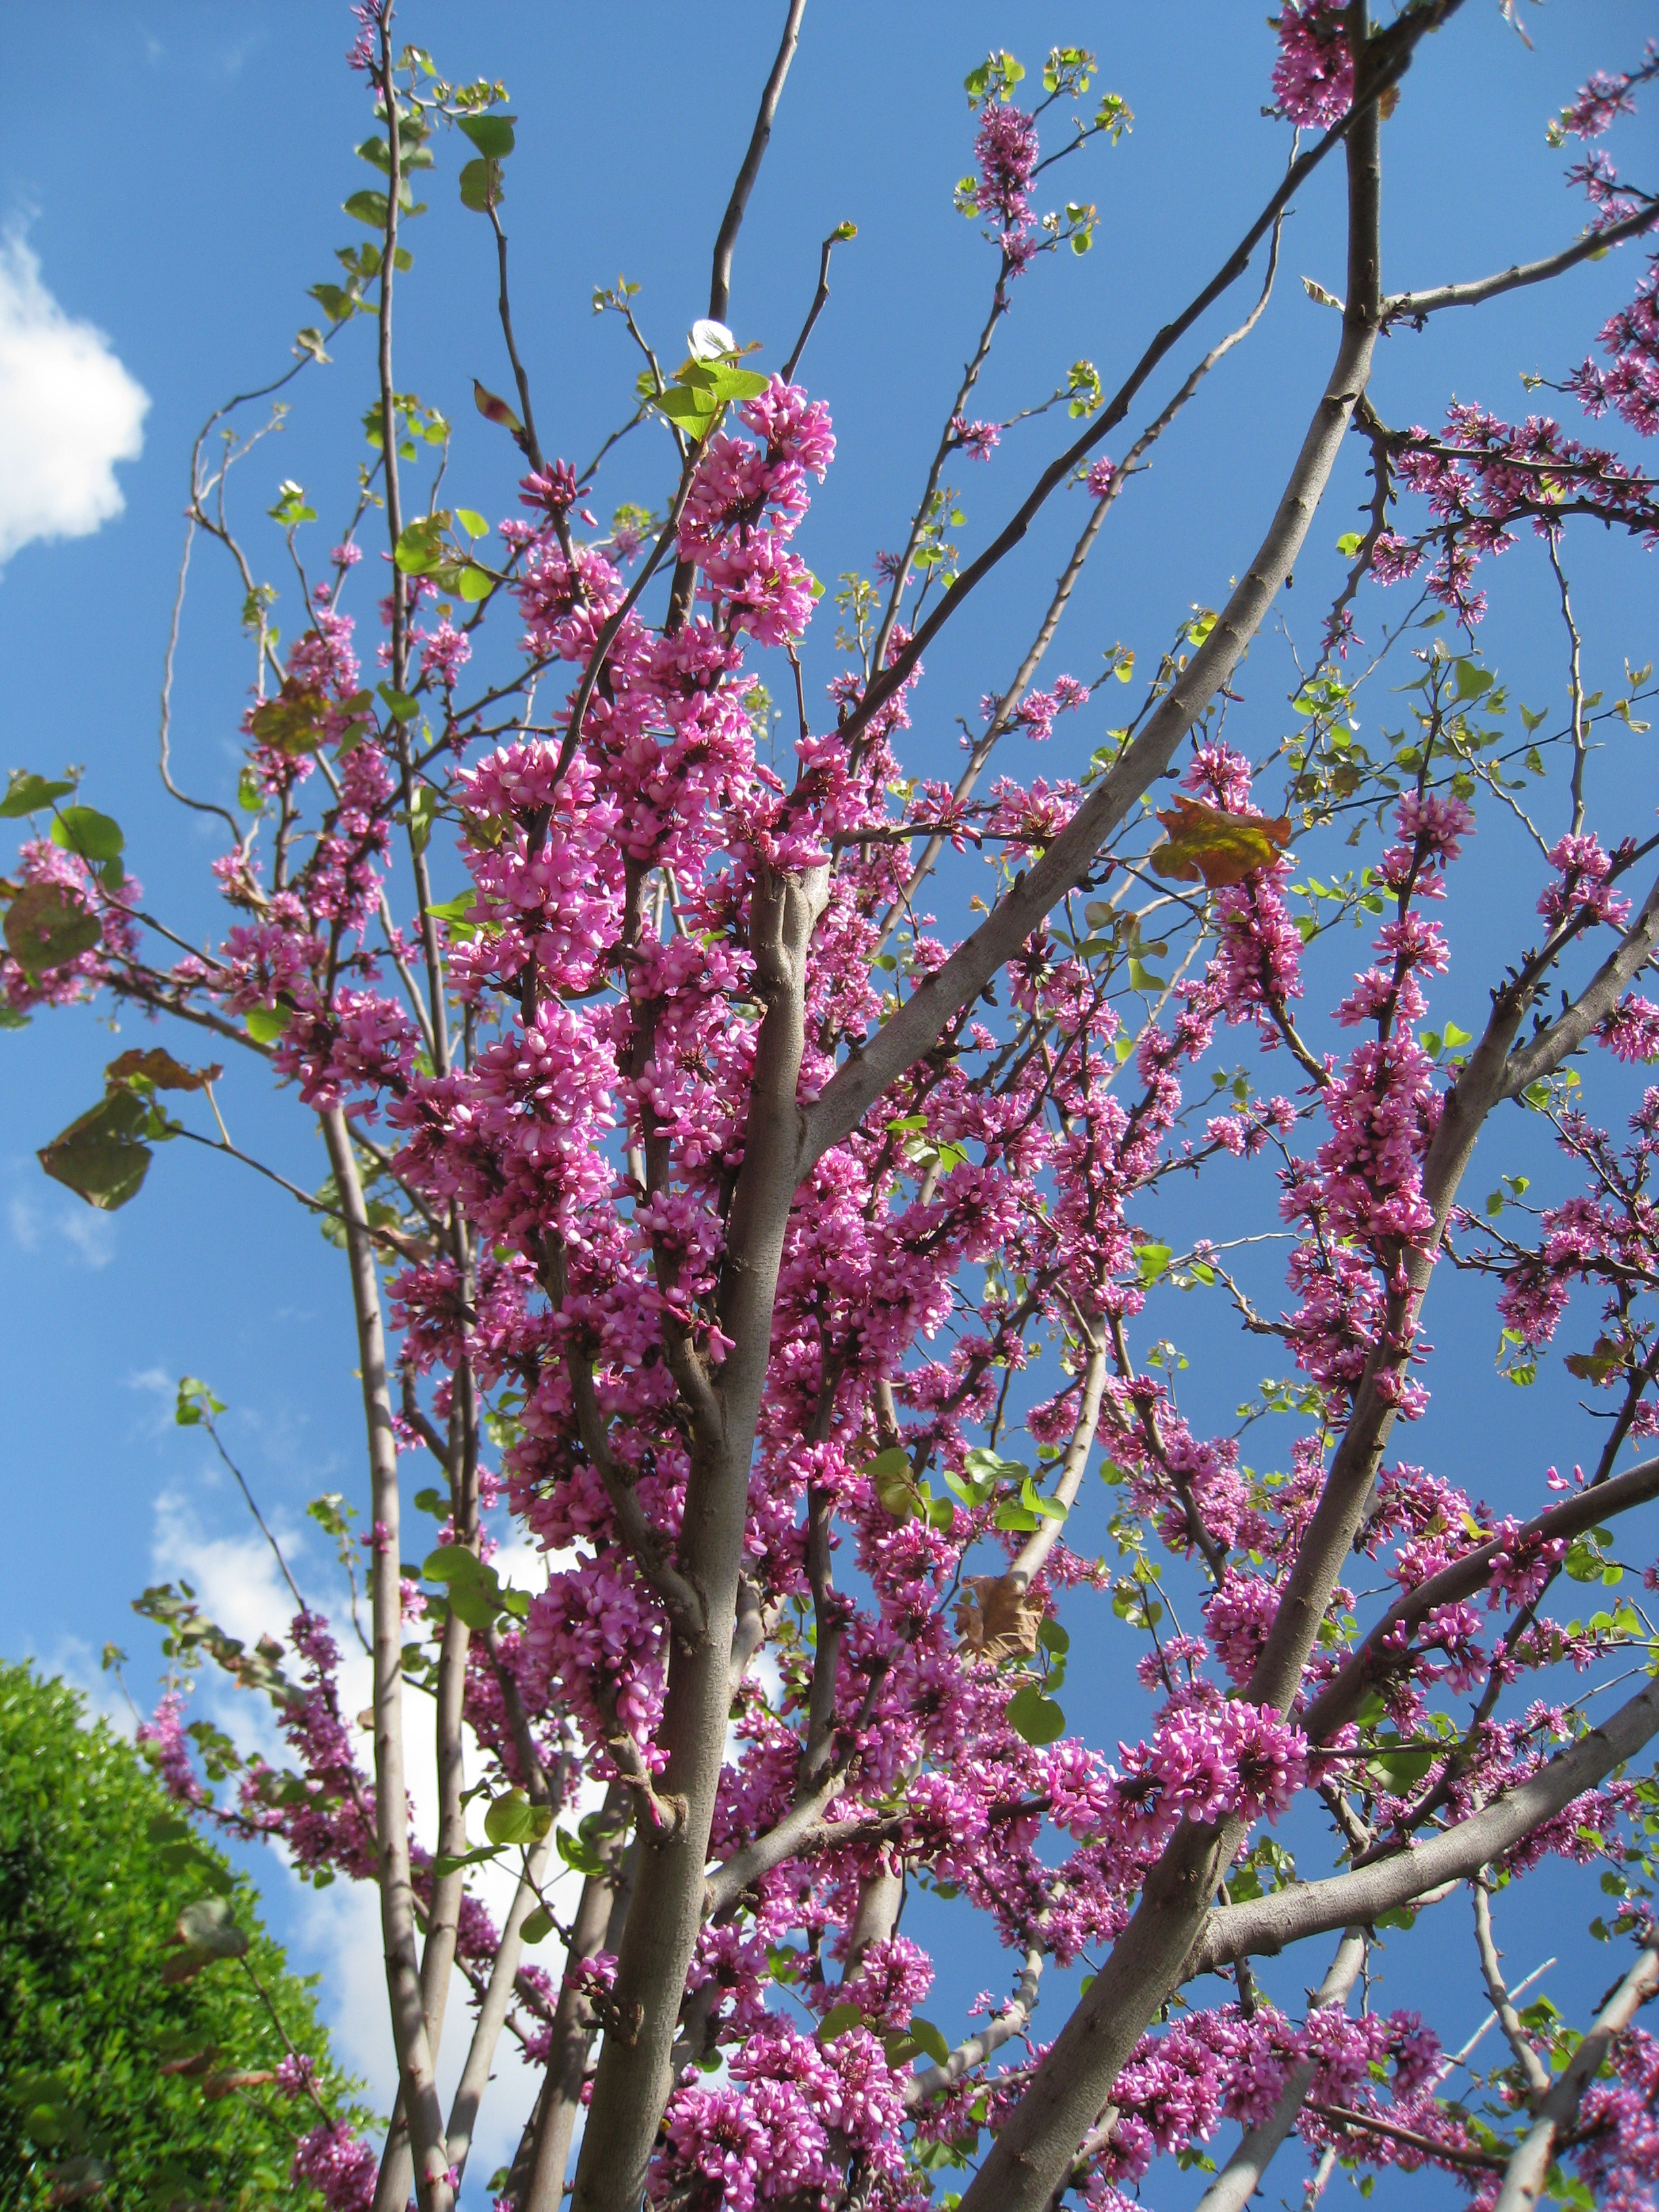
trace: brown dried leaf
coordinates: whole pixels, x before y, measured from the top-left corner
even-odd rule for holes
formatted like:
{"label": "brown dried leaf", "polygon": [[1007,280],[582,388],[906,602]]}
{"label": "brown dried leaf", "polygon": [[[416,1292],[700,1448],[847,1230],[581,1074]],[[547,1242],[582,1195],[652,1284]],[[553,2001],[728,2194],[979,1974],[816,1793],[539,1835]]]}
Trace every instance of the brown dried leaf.
{"label": "brown dried leaf", "polygon": [[126,1083],[135,1077],[143,1079],[156,1089],[175,1091],[199,1091],[220,1079],[224,1070],[219,1063],[200,1070],[179,1062],[163,1048],[128,1049],[106,1067],[106,1081],[112,1085]]}
{"label": "brown dried leaf", "polygon": [[204,2099],[210,2101],[217,2100],[236,2090],[269,2084],[276,2078],[275,2072],[268,2069],[242,2069],[227,2068],[212,2074],[203,2082]]}
{"label": "brown dried leaf", "polygon": [[957,1620],[958,1636],[969,1649],[991,1660],[1030,1656],[1037,1648],[1038,1631],[1044,1615],[1042,1604],[1030,1604],[1024,1578],[1011,1572],[1000,1577],[965,1577],[963,1594],[958,1604]]}

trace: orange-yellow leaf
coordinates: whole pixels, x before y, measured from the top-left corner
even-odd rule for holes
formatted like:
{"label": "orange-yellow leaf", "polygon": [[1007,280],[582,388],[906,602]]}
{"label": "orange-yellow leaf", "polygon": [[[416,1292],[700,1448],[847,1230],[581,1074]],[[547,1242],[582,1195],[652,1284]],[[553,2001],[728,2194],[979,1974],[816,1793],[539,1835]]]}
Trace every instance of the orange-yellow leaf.
{"label": "orange-yellow leaf", "polygon": [[1233,815],[1182,795],[1176,798],[1170,810],[1158,810],[1157,817],[1168,836],[1148,856],[1151,868],[1166,879],[1203,883],[1211,890],[1237,884],[1254,871],[1275,861],[1290,840],[1292,827],[1288,817],[1272,818]]}

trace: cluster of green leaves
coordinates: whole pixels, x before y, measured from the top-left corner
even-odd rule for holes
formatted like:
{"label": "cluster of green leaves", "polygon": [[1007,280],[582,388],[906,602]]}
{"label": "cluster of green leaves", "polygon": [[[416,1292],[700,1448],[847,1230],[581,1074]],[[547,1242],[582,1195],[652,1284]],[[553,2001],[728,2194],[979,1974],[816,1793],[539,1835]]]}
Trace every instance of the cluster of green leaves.
{"label": "cluster of green leaves", "polygon": [[735,354],[710,360],[689,359],[680,366],[666,387],[649,395],[652,403],[691,447],[697,447],[718,427],[729,404],[757,397],[768,388],[769,379],[763,374],[739,367]]}
{"label": "cluster of green leaves", "polygon": [[937,489],[929,497],[919,527],[916,546],[911,556],[910,571],[922,579],[921,592],[908,617],[912,621],[929,586],[936,582],[947,592],[955,586],[957,575],[958,549],[946,538],[946,530],[959,530],[965,526],[965,514],[957,503],[955,491],[948,486]]}
{"label": "cluster of green leaves", "polygon": [[994,1503],[991,1526],[1000,1530],[1030,1533],[1045,1519],[1065,1520],[1066,1510],[1037,1491],[1027,1465],[982,1447],[968,1451],[961,1474],[947,1468],[939,1474],[942,1490],[935,1492],[931,1476],[915,1476],[908,1453],[896,1445],[883,1450],[861,1470],[868,1478],[883,1508],[901,1526],[920,1517],[948,1535],[954,1528],[957,1506],[975,1513]]}
{"label": "cluster of green leaves", "polygon": [[[279,1713],[304,1705],[307,1692],[283,1670],[283,1646],[265,1635],[251,1649],[201,1612],[192,1585],[182,1582],[150,1586],[133,1603],[133,1611],[162,1628],[162,1652],[179,1675],[188,1676],[210,1659],[239,1687],[264,1693]],[[258,1802],[273,1808],[306,1802],[328,1812],[339,1800],[319,1796],[300,1774],[258,1761],[251,1771],[252,1790]],[[249,1765],[229,1736],[210,1722],[198,1719],[185,1730],[199,1754],[210,1784],[250,1774]],[[307,1510],[340,1540],[345,1565],[355,1569],[344,1531],[349,1513],[337,1496],[317,1500]],[[336,1878],[329,1869],[298,1869],[301,1877],[320,1889]]]}
{"label": "cluster of green leaves", "polygon": [[[384,1259],[411,1256],[422,1243],[429,1224],[415,1211],[384,1161],[359,1153],[359,1170],[366,1218],[371,1231],[392,1233],[398,1242],[393,1246],[376,1247]],[[323,1212],[318,1217],[318,1228],[325,1241],[338,1249],[346,1249],[347,1233],[337,1184],[331,1173],[313,1194]]]}
{"label": "cluster of green leaves", "polygon": [[[1380,825],[1388,803],[1432,768],[1430,784],[1469,801],[1481,787],[1513,795],[1547,772],[1535,734],[1547,717],[1519,706],[1528,742],[1504,751],[1504,721],[1510,703],[1506,689],[1471,654],[1456,655],[1437,638],[1420,655],[1422,673],[1403,690],[1417,695],[1409,726],[1380,732],[1380,744],[1370,746],[1361,736],[1353,688],[1331,670],[1322,670],[1305,681],[1290,702],[1302,724],[1283,745],[1291,773],[1289,793],[1308,823],[1330,822],[1340,809],[1375,805]],[[1427,629],[1444,618],[1438,610],[1419,626]],[[1357,842],[1363,825],[1358,821],[1349,842]]]}
{"label": "cluster of green leaves", "polygon": [[[3,935],[7,950],[33,981],[96,947],[101,937],[101,922],[94,911],[72,886],[48,883],[17,884],[0,879],[0,900],[4,901]],[[112,817],[77,803],[61,808],[57,802],[76,793],[79,771],[69,771],[64,779],[48,779],[27,770],[13,770],[0,806],[0,819],[25,819],[51,810],[47,835],[54,844],[85,860],[108,890],[118,890],[125,880],[123,864],[124,833]],[[0,1027],[25,1026],[29,1017],[4,1010],[0,1012]]]}
{"label": "cluster of green leaves", "polygon": [[986,61],[971,70],[963,82],[970,111],[989,102],[1012,103],[1016,88],[1027,75],[1024,67],[1007,50],[994,50]]}
{"label": "cluster of green leaves", "polygon": [[[1081,358],[1073,364],[1068,373],[1066,388],[1068,414],[1074,419],[1085,419],[1101,406],[1103,396],[1100,377],[1093,362]],[[1131,673],[1133,667],[1133,654],[1129,658]]]}
{"label": "cluster of green leaves", "polygon": [[406,524],[398,537],[394,554],[397,567],[406,574],[430,577],[440,590],[451,592],[471,605],[487,599],[501,578],[478,560],[474,548],[489,534],[489,526],[483,515],[468,508],[435,509]]}
{"label": "cluster of green leaves", "polygon": [[145,1050],[130,1049],[106,1066],[105,1097],[36,1153],[44,1170],[100,1211],[113,1211],[131,1201],[143,1185],[150,1162],[152,1144],[176,1137],[181,1126],[157,1102],[157,1092],[205,1091],[223,1072],[217,1064],[203,1070],[179,1064],[161,1048]]}
{"label": "cluster of green leaves", "polygon": [[235,1962],[244,1957],[270,1998],[289,2044],[314,2058],[331,2112],[358,2118],[316,2020],[311,1985],[289,1974],[282,1951],[262,1932],[249,1882],[193,1835],[136,1752],[100,1722],[90,1727],[77,1694],[20,1666],[0,1665],[0,2201],[23,2212],[92,2199],[118,2212],[262,2212],[275,2204],[312,2211],[321,2197],[289,2179],[295,2137],[316,2119],[314,2109],[260,2095],[285,2047],[251,1979]]}
{"label": "cluster of green leaves", "polygon": [[[392,394],[393,434],[398,459],[408,463],[416,460],[421,446],[447,449],[453,426],[439,408],[423,404],[417,394],[407,392]],[[362,418],[367,443],[378,452],[383,448],[385,439],[384,416],[380,403],[377,400],[366,409]]]}
{"label": "cluster of green leaves", "polygon": [[[1051,935],[1076,958],[1091,963],[1103,983],[1121,972],[1131,991],[1147,996],[1158,995],[1168,988],[1167,980],[1156,973],[1150,963],[1168,957],[1168,939],[1145,938],[1139,915],[1109,901],[1091,901],[1084,907],[1084,921],[1088,933],[1080,935],[1057,920],[1050,921]],[[1126,1030],[1115,1042],[1115,1055],[1121,1064],[1134,1049],[1135,1037]]]}
{"label": "cluster of green leaves", "polygon": [[876,583],[855,572],[842,572],[834,594],[835,603],[843,618],[834,636],[837,652],[858,653],[867,676],[870,653],[880,620],[880,599]]}
{"label": "cluster of green leaves", "polygon": [[458,181],[462,204],[471,211],[492,215],[505,197],[503,163],[514,149],[514,117],[480,113],[459,117],[457,125],[477,149],[476,156],[464,165]]}
{"label": "cluster of green leaves", "polygon": [[[433,1551],[418,1571],[419,1578],[441,1586],[444,1595],[428,1596],[428,1615],[439,1627],[450,1610],[471,1628],[482,1632],[495,1624],[503,1614],[514,1621],[522,1621],[528,1613],[529,1595],[502,1583],[494,1565],[462,1545],[449,1545]],[[423,1492],[416,1501],[438,1499],[440,1493]],[[436,1510],[429,1502],[427,1510]]]}

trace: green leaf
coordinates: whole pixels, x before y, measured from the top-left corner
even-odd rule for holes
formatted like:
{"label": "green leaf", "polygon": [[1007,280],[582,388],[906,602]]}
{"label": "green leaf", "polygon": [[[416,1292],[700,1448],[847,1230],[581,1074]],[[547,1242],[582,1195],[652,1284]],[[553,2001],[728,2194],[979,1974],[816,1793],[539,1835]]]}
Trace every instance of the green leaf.
{"label": "green leaf", "polygon": [[493,1624],[501,1607],[482,1583],[471,1581],[459,1581],[450,1585],[448,1597],[451,1610],[469,1627],[481,1633],[486,1632]]}
{"label": "green leaf", "polygon": [[489,533],[489,525],[483,515],[473,510],[459,509],[454,511],[456,520],[469,537],[476,538],[486,536]]}
{"label": "green leaf", "polygon": [[256,1007],[249,1010],[244,1018],[250,1038],[259,1043],[272,1042],[287,1030],[293,1020],[293,1009],[278,1005],[271,1008]]}
{"label": "green leaf", "polygon": [[1036,1747],[1054,1741],[1063,1733],[1066,1724],[1063,1711],[1056,1702],[1044,1695],[1035,1683],[1027,1683],[1012,1694],[1005,1710],[1005,1719],[1022,1738]]}
{"label": "green leaf", "polygon": [[7,947],[27,975],[33,979],[97,946],[101,934],[101,922],[63,886],[49,884],[27,884],[11,901],[4,915],[3,933]]}
{"label": "green leaf", "polygon": [[913,2014],[908,2033],[922,2051],[937,2064],[942,2066],[947,2063],[951,2055],[951,2048],[941,2031],[931,2021]]}
{"label": "green leaf", "polygon": [[522,1941],[528,1945],[540,1944],[552,1930],[554,1924],[551,1914],[544,1905],[538,1905],[522,1923],[520,1932]]}
{"label": "green leaf", "polygon": [[1046,1614],[1039,1626],[1037,1632],[1039,1644],[1054,1656],[1062,1656],[1070,1650],[1069,1635],[1060,1624],[1051,1616]]}
{"label": "green leaf", "polygon": [[484,1818],[484,1833],[494,1844],[510,1845],[522,1842],[532,1833],[534,1809],[524,1791],[515,1788],[493,1801]]}
{"label": "green leaf", "polygon": [[487,599],[495,587],[495,580],[488,572],[476,563],[469,563],[459,570],[454,586],[458,597],[470,604],[477,604]]}
{"label": "green leaf", "polygon": [[986,1494],[998,1481],[1023,1480],[1030,1471],[1025,1463],[1005,1458],[988,1448],[976,1447],[969,1449],[964,1456],[964,1464],[969,1475],[976,1484],[986,1487]]}
{"label": "green leaf", "polygon": [[1062,1522],[1066,1518],[1068,1509],[1039,1492],[1030,1478],[1027,1477],[1022,1484],[1020,1502],[1025,1510],[1048,1519]]}
{"label": "green leaf", "polygon": [[129,1090],[113,1091],[36,1153],[45,1171],[100,1211],[115,1211],[136,1196],[143,1182],[152,1154],[137,1136],[150,1121],[150,1109],[144,1100]]}
{"label": "green leaf", "polygon": [[411,848],[416,855],[423,851],[429,841],[439,804],[437,794],[428,787],[422,785],[414,794],[409,815]]}
{"label": "green leaf", "polygon": [[471,1850],[462,1855],[438,1854],[433,1861],[433,1872],[441,1878],[472,1865],[496,1861],[501,1846],[486,1846]]}
{"label": "green leaf", "polygon": [[1591,1539],[1581,1535],[1572,1542],[1565,1563],[1566,1572],[1571,1579],[1582,1583],[1601,1582],[1606,1563],[1599,1548]]}
{"label": "green leaf", "polygon": [[1491,672],[1480,669],[1468,659],[1460,659],[1454,663],[1457,698],[1465,700],[1479,697],[1491,687],[1494,679]]}
{"label": "green leaf", "polygon": [[820,2042],[830,2042],[853,2028],[864,2024],[864,2014],[858,2005],[848,2002],[833,2006],[821,2022],[817,2033]]}
{"label": "green leaf", "polygon": [[1336,543],[1336,550],[1346,557],[1350,558],[1358,552],[1364,542],[1364,533],[1351,531],[1340,536]]}
{"label": "green leaf", "polygon": [[882,1452],[865,1470],[884,1510],[902,1526],[917,1516],[922,1510],[922,1503],[912,1477],[908,1456],[901,1448],[894,1447]]}
{"label": "green leaf", "polygon": [[40,811],[58,799],[75,791],[74,782],[48,781],[25,770],[12,770],[4,799],[0,801],[0,818],[19,818]]}
{"label": "green leaf", "polygon": [[206,1419],[227,1410],[225,1404],[218,1400],[208,1385],[199,1378],[186,1376],[179,1382],[175,1411],[175,1424],[183,1426],[199,1425]]}
{"label": "green leaf", "polygon": [[1391,1750],[1383,1747],[1373,1754],[1370,1762],[1396,1795],[1422,1781],[1435,1762],[1437,1754],[1432,1748]]}
{"label": "green leaf", "polygon": [[1172,1257],[1171,1247],[1160,1243],[1147,1243],[1138,1248],[1135,1255],[1138,1271],[1144,1285],[1150,1286],[1158,1281],[1168,1269]]}
{"label": "green leaf", "polygon": [[343,211],[354,219],[378,230],[384,230],[387,221],[388,200],[385,193],[366,188],[353,194],[343,204]]}
{"label": "green leaf", "polygon": [[480,158],[469,162],[461,170],[459,181],[460,199],[464,206],[475,212],[487,212],[501,204],[504,198],[503,177],[499,159]]}
{"label": "green leaf", "polygon": [[677,386],[670,387],[657,398],[655,403],[663,412],[678,423],[695,441],[700,441],[714,421],[719,410],[703,392]]}
{"label": "green leaf", "polygon": [[421,517],[406,526],[399,534],[393,553],[397,567],[405,574],[423,574],[439,567],[444,560],[443,533],[450,518],[447,512],[441,511],[432,515]]}
{"label": "green leaf", "polygon": [[757,398],[767,390],[771,380],[760,373],[716,362],[696,364],[700,373],[698,381],[722,404]]}
{"label": "green leaf", "polygon": [[125,839],[118,824],[111,817],[90,808],[78,805],[64,810],[55,817],[50,830],[51,840],[61,848],[100,863],[117,858],[124,849]]}
{"label": "green leaf", "polygon": [[[419,701],[410,695],[397,690],[388,684],[382,684],[377,688],[391,714],[399,724],[416,719],[420,711]],[[399,544],[410,536],[410,532],[420,526],[412,526],[400,535]]]}
{"label": "green leaf", "polygon": [[579,1833],[575,1837],[561,1828],[555,1832],[555,1843],[560,1856],[567,1866],[587,1877],[597,1876],[604,1873],[605,1863],[599,1852],[586,1837]]}
{"label": "green leaf", "polygon": [[514,117],[483,114],[458,118],[459,129],[483,156],[498,162],[511,155],[514,149]]}
{"label": "green leaf", "polygon": [[1396,1929],[1408,1931],[1415,1923],[1416,1910],[1410,1906],[1402,1906],[1391,1909],[1378,1915],[1373,1924],[1378,1928]]}

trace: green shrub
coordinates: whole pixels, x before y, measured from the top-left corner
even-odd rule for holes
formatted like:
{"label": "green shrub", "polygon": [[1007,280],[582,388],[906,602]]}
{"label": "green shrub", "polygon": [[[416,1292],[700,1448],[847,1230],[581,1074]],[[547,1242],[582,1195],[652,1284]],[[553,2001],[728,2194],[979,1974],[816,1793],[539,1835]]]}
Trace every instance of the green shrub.
{"label": "green shrub", "polygon": [[[189,1830],[138,1753],[100,1722],[88,1726],[77,1693],[21,1666],[0,1663],[0,2206],[6,2212],[84,2202],[95,2212],[185,2212],[185,2208],[318,2207],[319,2193],[289,2179],[295,2138],[319,2120],[315,2105],[284,2095],[273,2081],[232,2078],[273,2075],[289,2047],[315,2060],[319,2094],[331,2117],[361,2118],[315,2017],[311,1985],[288,1972],[283,1953],[259,1925],[252,1884]],[[180,1942],[180,1914],[195,1945]]]}

